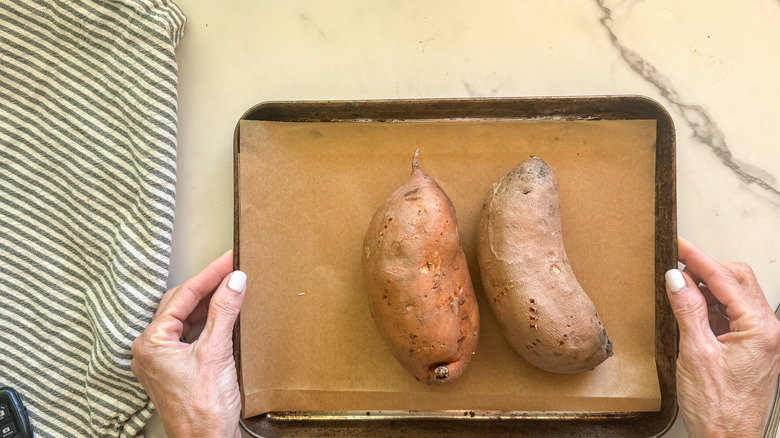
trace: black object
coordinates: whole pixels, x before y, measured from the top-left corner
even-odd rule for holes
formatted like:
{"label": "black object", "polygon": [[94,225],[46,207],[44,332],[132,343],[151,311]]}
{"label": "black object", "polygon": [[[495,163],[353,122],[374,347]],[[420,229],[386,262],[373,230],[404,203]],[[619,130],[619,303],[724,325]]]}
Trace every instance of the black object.
{"label": "black object", "polygon": [[33,430],[28,418],[26,409],[23,405],[22,401],[16,391],[8,387],[2,387],[0,390],[0,438],[33,438]]}

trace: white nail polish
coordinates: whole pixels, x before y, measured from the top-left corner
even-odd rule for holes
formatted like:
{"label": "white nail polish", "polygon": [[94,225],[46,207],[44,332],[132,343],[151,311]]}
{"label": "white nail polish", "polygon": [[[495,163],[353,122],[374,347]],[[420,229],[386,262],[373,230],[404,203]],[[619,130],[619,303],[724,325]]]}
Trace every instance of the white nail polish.
{"label": "white nail polish", "polygon": [[685,287],[686,283],[684,278],[681,272],[677,269],[672,269],[667,271],[665,275],[665,280],[667,285],[672,293],[676,293]]}
{"label": "white nail polish", "polygon": [[234,271],[231,275],[227,285],[230,289],[236,292],[240,293],[244,291],[246,283],[247,277],[245,273],[241,271]]}

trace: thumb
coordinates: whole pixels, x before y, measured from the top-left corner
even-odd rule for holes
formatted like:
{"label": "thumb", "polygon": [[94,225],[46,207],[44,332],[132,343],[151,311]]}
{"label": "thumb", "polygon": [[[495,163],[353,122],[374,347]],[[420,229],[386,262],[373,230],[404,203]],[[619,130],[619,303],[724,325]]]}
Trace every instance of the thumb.
{"label": "thumb", "polygon": [[714,337],[709,324],[709,314],[706,299],[689,275],[677,269],[673,269],[666,272],[665,276],[667,295],[680,330],[680,342],[700,344]]}
{"label": "thumb", "polygon": [[225,278],[217,289],[213,294],[210,301],[206,323],[202,332],[200,338],[210,343],[214,342],[219,343],[232,340],[232,335],[233,327],[238,316],[244,299],[245,294],[247,275],[241,271],[234,271]]}

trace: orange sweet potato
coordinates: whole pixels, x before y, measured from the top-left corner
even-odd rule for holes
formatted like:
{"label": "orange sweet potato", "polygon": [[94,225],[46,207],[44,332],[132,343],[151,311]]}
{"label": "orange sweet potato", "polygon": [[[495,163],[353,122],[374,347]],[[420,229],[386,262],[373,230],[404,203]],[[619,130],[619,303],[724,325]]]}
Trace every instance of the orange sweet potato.
{"label": "orange sweet potato", "polygon": [[571,373],[592,369],[612,355],[612,346],[593,303],[577,281],[570,265],[562,240],[558,181],[552,168],[543,160],[536,156],[521,162],[491,187],[484,201],[478,234],[478,256],[482,281],[486,295],[507,340],[527,361],[538,367],[552,372]]}
{"label": "orange sweet potato", "polygon": [[413,157],[412,175],[406,183],[394,191],[374,215],[367,230],[363,246],[363,267],[370,311],[382,337],[396,359],[419,381],[432,385],[449,382],[457,378],[468,364],[477,345],[479,333],[479,316],[477,303],[465,256],[460,246],[454,206],[440,186],[418,166],[418,150]]}

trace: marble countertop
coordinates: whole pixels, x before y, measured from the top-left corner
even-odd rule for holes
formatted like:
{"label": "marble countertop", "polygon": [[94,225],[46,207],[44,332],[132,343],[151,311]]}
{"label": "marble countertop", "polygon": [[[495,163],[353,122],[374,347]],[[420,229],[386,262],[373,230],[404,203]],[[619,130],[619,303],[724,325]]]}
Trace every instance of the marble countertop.
{"label": "marble countertop", "polygon": [[[170,284],[180,284],[233,244],[232,134],[238,118],[250,107],[263,101],[480,97],[563,96],[641,94],[660,102],[673,117],[677,133],[678,232],[718,259],[749,262],[773,308],[780,302],[780,153],[778,131],[780,84],[780,1],[775,0],[703,2],[604,0],[570,2],[555,0],[473,2],[459,0],[437,1],[323,1],[177,0],[188,20],[183,40],[177,50],[179,70],[179,134],[177,201]],[[686,437],[679,418],[666,436]],[[158,422],[150,423],[148,436],[162,436]]]}

